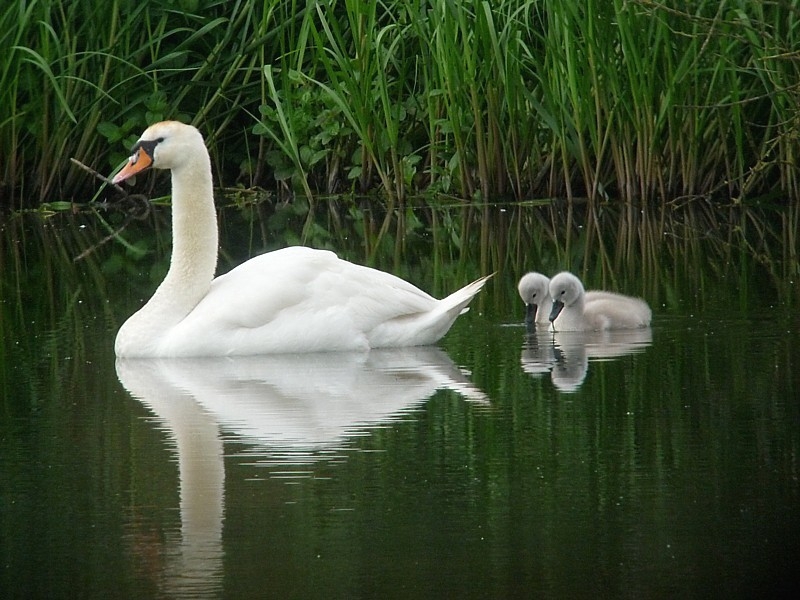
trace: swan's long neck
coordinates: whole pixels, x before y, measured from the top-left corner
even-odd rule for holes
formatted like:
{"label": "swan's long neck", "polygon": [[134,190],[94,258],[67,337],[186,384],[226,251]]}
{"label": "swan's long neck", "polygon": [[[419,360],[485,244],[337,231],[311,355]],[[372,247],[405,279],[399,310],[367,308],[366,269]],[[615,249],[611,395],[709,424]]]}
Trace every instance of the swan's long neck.
{"label": "swan's long neck", "polygon": [[179,319],[188,314],[207,293],[216,269],[218,249],[218,235],[216,214],[214,205],[210,161],[207,152],[204,147],[192,155],[192,160],[172,170],[172,199],[173,247],[169,271],[149,303],[161,307]]}

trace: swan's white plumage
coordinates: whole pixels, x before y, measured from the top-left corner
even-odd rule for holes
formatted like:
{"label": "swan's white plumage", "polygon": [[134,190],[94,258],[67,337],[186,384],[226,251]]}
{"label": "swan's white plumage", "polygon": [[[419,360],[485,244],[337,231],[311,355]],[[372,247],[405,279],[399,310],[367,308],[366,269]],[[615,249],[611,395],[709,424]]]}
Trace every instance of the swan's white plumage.
{"label": "swan's white plumage", "polygon": [[201,135],[194,127],[175,122],[161,122],[150,127],[143,134],[128,165],[114,178],[116,183],[150,166],[172,170],[173,250],[169,272],[149,302],[123,324],[117,335],[115,346],[116,355],[151,357],[243,355],[268,353],[349,350],[433,344],[443,336],[489,278],[484,276],[440,301],[394,275],[341,260],[332,252],[295,246],[254,257],[214,280],[218,242],[209,157]]}
{"label": "swan's white plumage", "polygon": [[629,329],[649,326],[652,315],[651,309],[644,300],[612,292],[602,291],[585,292],[581,282],[573,273],[561,272],[550,280],[549,292],[553,300],[553,309],[550,316],[554,329],[560,331],[584,331],[618,329]]}

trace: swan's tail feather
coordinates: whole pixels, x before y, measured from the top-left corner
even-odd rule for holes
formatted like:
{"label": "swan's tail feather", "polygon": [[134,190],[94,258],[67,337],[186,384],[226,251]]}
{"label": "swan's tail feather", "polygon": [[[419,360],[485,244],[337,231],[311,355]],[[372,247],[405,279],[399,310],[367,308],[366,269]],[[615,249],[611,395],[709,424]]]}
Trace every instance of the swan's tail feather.
{"label": "swan's tail feather", "polygon": [[485,284],[492,274],[472,282],[441,300],[437,301],[434,307],[429,311],[407,314],[380,324],[370,333],[369,342],[372,348],[386,347],[413,346],[434,344],[446,334],[458,316],[467,310],[467,305]]}
{"label": "swan's tail feather", "polygon": [[437,308],[429,316],[426,323],[422,324],[421,343],[435,343],[446,334],[458,316],[469,310],[468,304],[495,273],[492,273],[468,284],[439,301]]}
{"label": "swan's tail feather", "polygon": [[492,273],[470,283],[449,295],[440,301],[444,312],[451,313],[455,311],[454,316],[466,313],[469,309],[468,304],[477,293],[482,289],[485,284],[495,273]]}

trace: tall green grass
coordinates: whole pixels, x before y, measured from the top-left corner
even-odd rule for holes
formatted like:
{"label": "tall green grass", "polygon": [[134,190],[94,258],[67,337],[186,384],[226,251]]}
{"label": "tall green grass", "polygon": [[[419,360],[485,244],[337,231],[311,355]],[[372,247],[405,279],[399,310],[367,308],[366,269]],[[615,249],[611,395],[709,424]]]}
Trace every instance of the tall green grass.
{"label": "tall green grass", "polygon": [[308,197],[338,192],[380,193],[401,209],[409,195],[444,194],[473,199],[552,197],[621,198],[628,201],[657,202],[684,196],[748,202],[767,196],[800,199],[797,162],[800,10],[792,3],[756,3],[745,0],[675,2],[646,0],[424,0],[263,1],[179,0],[168,2],[114,0],[101,6],[88,0],[67,3],[39,0],[0,8],[0,205],[19,207],[25,202],[90,194],[95,183],[68,163],[69,156],[107,172],[123,159],[127,147],[147,124],[166,117],[195,122],[207,135],[220,185],[261,186]]}
{"label": "tall green grass", "polygon": [[222,180],[240,177],[246,181],[259,171],[255,161],[261,149],[258,138],[242,142],[255,121],[251,114],[265,99],[260,67],[269,59],[265,50],[294,18],[291,2],[139,2],[116,0],[102,4],[86,0],[65,3],[46,0],[6,4],[0,12],[0,121],[0,205],[19,206],[26,202],[88,193],[95,183],[87,180],[86,174],[69,165],[70,156],[103,172],[110,172],[124,157],[128,146],[149,123],[169,117],[193,122],[202,128],[215,152],[216,165]]}

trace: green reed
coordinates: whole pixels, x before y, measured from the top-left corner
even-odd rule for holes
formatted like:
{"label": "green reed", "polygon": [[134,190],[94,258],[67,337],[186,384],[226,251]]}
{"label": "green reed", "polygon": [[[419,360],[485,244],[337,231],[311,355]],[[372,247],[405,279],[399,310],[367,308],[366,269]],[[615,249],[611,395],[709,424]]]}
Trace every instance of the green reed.
{"label": "green reed", "polygon": [[69,164],[70,156],[108,174],[124,157],[128,146],[148,124],[163,118],[190,120],[202,127],[211,144],[227,156],[216,163],[221,172],[233,162],[245,175],[251,171],[247,161],[259,144],[228,144],[229,137],[252,127],[252,118],[242,111],[265,102],[260,75],[264,48],[291,17],[276,27],[268,2],[255,6],[244,3],[182,2],[181,7],[194,6],[198,15],[163,3],[136,3],[118,0],[100,6],[87,0],[65,3],[46,1],[10,4],[0,12],[2,61],[0,65],[0,124],[0,163],[2,167],[2,205],[19,206],[25,201],[74,195],[97,186],[86,175]]}
{"label": "green reed", "polygon": [[310,3],[297,0],[136,2],[115,0],[102,7],[88,0],[65,3],[43,0],[8,5],[0,11],[0,175],[0,206],[20,207],[25,202],[84,195],[97,186],[66,160],[71,157],[108,173],[125,157],[126,148],[148,123],[165,118],[187,119],[202,128],[211,146],[216,178],[221,185],[260,186],[311,197],[321,193],[381,191],[392,206],[413,195],[442,193],[468,199],[555,197],[660,201],[685,196],[748,202],[761,196],[800,197],[796,165],[800,63],[796,59],[798,11],[783,3],[630,0],[586,1],[525,0],[325,1]]}

